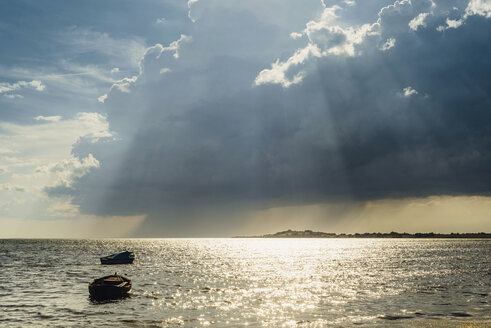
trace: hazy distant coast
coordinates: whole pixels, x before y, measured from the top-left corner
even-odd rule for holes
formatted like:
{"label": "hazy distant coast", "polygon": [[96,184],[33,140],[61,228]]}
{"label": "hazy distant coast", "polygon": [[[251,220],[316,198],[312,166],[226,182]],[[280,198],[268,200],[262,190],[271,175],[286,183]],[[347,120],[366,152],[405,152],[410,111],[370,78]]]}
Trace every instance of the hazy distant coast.
{"label": "hazy distant coast", "polygon": [[412,234],[404,232],[402,233],[397,232],[383,233],[363,233],[347,234],[343,233],[339,234],[308,230],[301,231],[288,230],[270,234],[255,236],[236,236],[233,238],[491,238],[491,233],[480,232],[474,233],[452,233],[448,234],[431,232],[427,233],[416,233]]}

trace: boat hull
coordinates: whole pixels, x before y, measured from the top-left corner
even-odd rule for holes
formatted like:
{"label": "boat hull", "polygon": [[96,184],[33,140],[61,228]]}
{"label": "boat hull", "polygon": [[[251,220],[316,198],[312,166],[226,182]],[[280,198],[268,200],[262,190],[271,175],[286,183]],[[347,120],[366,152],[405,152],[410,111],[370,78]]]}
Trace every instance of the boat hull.
{"label": "boat hull", "polygon": [[109,286],[99,286],[97,287],[89,287],[89,293],[91,298],[98,300],[118,299],[123,298],[129,296],[129,291],[130,293],[131,288],[117,288]]}
{"label": "boat hull", "polygon": [[128,251],[124,251],[124,252],[113,254],[106,256],[100,258],[101,264],[129,264],[133,263],[135,256],[133,252]]}
{"label": "boat hull", "polygon": [[134,258],[120,259],[114,259],[100,258],[101,264],[107,265],[116,264],[132,264],[134,260]]}
{"label": "boat hull", "polygon": [[[131,280],[127,278],[120,276],[112,275],[93,280],[88,286],[89,292],[91,298],[97,300],[103,300],[118,299],[123,298],[129,296],[132,286]],[[119,283],[108,283],[107,280],[115,277],[120,278]]]}

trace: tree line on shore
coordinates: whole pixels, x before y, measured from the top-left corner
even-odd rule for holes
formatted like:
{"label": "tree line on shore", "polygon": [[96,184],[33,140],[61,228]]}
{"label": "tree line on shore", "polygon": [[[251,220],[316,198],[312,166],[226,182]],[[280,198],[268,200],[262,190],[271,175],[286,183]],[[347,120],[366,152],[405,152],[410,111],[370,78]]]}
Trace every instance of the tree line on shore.
{"label": "tree line on shore", "polygon": [[334,233],[307,230],[299,231],[288,229],[290,230],[281,231],[273,234],[269,234],[258,236],[238,236],[235,238],[491,238],[491,233],[480,232],[470,233],[436,233],[432,232],[422,233],[419,232],[414,234],[405,232],[401,233],[397,232],[384,233],[376,232],[370,232],[349,234],[343,233],[338,234]]}

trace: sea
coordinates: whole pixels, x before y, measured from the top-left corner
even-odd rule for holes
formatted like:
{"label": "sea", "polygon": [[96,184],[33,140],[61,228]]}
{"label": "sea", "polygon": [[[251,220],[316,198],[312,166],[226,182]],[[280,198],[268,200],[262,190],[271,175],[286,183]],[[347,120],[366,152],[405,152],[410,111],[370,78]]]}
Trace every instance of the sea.
{"label": "sea", "polygon": [[[491,240],[451,239],[269,239],[262,238],[232,239],[114,239],[92,240],[0,240],[0,327],[304,327],[491,327]],[[91,280],[116,272],[132,279],[133,289],[128,298],[107,302],[96,302],[89,298],[88,285]],[[99,257],[123,250],[135,251],[136,259],[132,265],[100,265]]]}

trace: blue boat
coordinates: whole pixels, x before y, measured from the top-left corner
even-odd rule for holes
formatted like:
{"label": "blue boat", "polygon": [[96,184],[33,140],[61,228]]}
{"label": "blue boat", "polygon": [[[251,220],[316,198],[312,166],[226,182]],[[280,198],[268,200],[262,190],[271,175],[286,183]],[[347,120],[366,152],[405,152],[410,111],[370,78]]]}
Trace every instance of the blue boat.
{"label": "blue boat", "polygon": [[124,251],[124,252],[112,254],[107,256],[103,257],[100,258],[101,264],[129,264],[133,263],[135,256],[133,252],[128,251]]}

